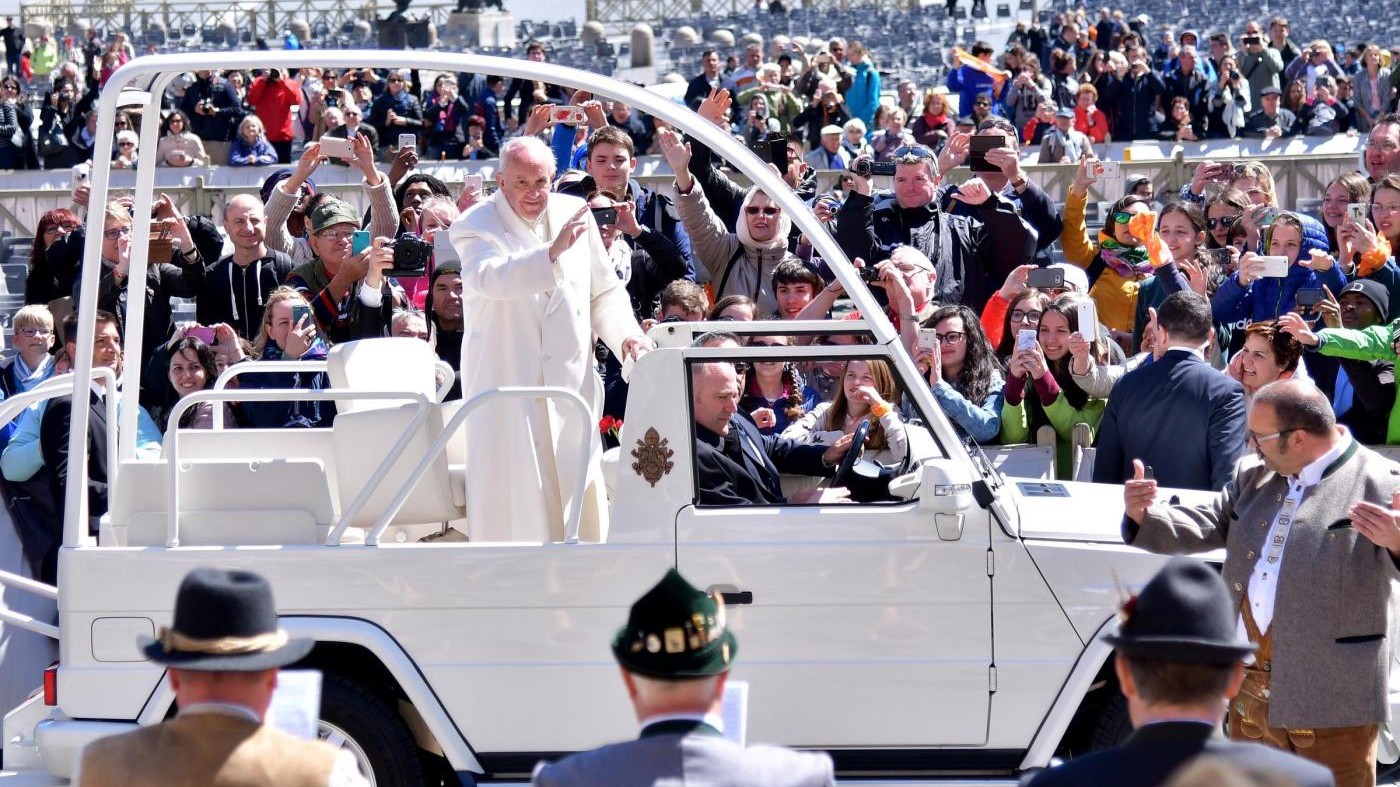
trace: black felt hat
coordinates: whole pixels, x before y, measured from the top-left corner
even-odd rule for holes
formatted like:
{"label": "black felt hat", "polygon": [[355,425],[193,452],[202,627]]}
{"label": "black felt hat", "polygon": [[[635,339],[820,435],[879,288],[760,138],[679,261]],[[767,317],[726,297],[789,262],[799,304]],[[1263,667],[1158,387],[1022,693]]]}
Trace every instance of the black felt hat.
{"label": "black felt hat", "polygon": [[1105,638],[1117,651],[1126,655],[1189,664],[1230,665],[1254,652],[1256,646],[1237,639],[1235,610],[1225,583],[1215,571],[1200,561],[1184,557],[1173,557],[1157,575],[1145,585],[1140,593],[1126,602],[1120,613],[1123,618],[1119,633]]}
{"label": "black felt hat", "polygon": [[612,647],[616,659],[627,670],[648,677],[671,680],[719,675],[730,669],[737,653],[737,641],[726,625],[723,601],[696,589],[674,569],[670,569],[662,580],[632,605],[627,624],[615,636]]}
{"label": "black felt hat", "polygon": [[147,658],[157,663],[186,670],[211,671],[259,671],[283,666],[306,657],[315,643],[308,639],[291,639],[280,626],[269,583],[260,575],[247,571],[197,567],[184,578],[177,593],[172,627],[161,627],[158,638],[142,637],[140,644]]}

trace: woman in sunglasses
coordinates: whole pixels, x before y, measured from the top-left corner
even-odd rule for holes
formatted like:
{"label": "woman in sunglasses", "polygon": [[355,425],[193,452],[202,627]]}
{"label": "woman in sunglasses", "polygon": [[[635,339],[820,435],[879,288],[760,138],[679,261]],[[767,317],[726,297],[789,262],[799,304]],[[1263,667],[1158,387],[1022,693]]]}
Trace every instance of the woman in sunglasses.
{"label": "woman in sunglasses", "polygon": [[[775,360],[754,362],[752,371],[748,376],[745,392],[739,403],[740,408],[751,415],[760,432],[766,435],[781,434],[789,425],[809,412],[820,402],[817,392],[807,385],[793,364]],[[749,347],[783,347],[791,345],[788,336],[757,336],[749,341]]]}

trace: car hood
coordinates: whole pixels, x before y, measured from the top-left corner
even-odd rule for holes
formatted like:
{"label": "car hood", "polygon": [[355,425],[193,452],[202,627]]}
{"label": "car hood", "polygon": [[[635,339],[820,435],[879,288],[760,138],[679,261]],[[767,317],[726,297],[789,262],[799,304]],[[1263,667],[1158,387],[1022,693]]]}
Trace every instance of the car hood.
{"label": "car hood", "polygon": [[[1025,539],[1122,543],[1121,531],[1124,509],[1122,485],[1023,479],[1007,479],[1008,486],[1015,498],[1020,520],[1020,536]],[[1189,505],[1210,503],[1216,493],[1195,490],[1161,489],[1158,500],[1184,503]]]}

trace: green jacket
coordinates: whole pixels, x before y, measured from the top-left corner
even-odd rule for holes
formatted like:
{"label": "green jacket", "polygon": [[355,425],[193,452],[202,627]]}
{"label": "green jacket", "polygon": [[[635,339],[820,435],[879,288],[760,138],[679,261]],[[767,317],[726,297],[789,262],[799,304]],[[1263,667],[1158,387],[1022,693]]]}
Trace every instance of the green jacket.
{"label": "green jacket", "polygon": [[36,42],[31,51],[31,66],[35,75],[40,77],[50,75],[58,65],[58,49],[51,41],[46,45],[41,45]]}
{"label": "green jacket", "polygon": [[[1072,462],[1072,437],[1074,424],[1087,423],[1095,437],[1106,406],[1106,399],[1089,398],[1081,409],[1075,409],[1061,392],[1055,399],[1043,408],[1050,424],[1056,430],[1057,476],[1060,480],[1071,480]],[[1030,413],[1024,400],[1014,405],[1003,402],[1001,413],[1001,437],[1003,444],[1027,443],[1035,437],[1031,431]]]}
{"label": "green jacket", "polygon": [[[1400,319],[1389,324],[1377,325],[1361,330],[1337,328],[1327,328],[1318,332],[1320,343],[1317,350],[1324,355],[1346,359],[1365,360],[1397,360],[1391,341],[1392,332],[1400,325]],[[1400,444],[1400,395],[1392,406],[1388,424],[1386,444]]]}

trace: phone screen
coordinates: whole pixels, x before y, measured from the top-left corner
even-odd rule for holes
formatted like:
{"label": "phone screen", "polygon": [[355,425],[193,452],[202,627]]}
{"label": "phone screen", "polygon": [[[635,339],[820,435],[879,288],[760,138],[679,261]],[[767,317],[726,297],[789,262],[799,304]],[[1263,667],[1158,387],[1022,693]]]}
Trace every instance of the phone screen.
{"label": "phone screen", "polygon": [[293,304],[291,316],[292,322],[294,328],[303,324],[303,318],[308,325],[314,322],[310,305],[304,302]]}
{"label": "phone screen", "polygon": [[789,162],[789,147],[786,139],[768,140],[768,160],[776,166],[781,174],[786,174]]}
{"label": "phone screen", "polygon": [[986,160],[986,153],[990,150],[1009,147],[1005,136],[998,135],[972,136],[969,142],[969,167],[974,172],[1000,172],[1000,168]]}

